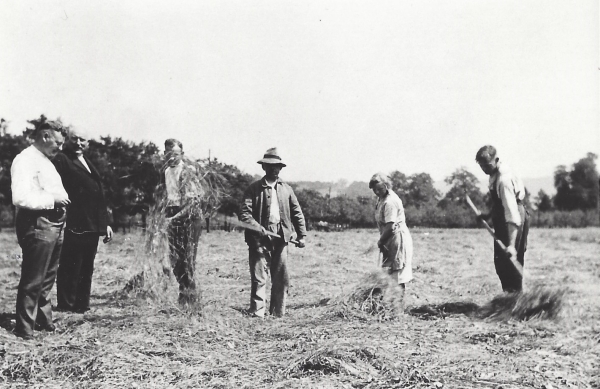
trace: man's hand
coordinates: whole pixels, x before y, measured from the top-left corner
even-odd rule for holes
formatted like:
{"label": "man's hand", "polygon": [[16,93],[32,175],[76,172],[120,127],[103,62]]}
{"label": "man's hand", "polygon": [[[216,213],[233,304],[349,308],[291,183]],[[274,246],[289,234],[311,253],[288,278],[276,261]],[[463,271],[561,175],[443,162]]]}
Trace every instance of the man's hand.
{"label": "man's hand", "polygon": [[305,246],[305,242],[304,238],[301,238],[296,241],[298,242],[296,246],[296,247],[300,248],[304,248]]}
{"label": "man's hand", "polygon": [[259,233],[261,237],[263,237],[268,236],[268,232],[266,228],[262,226],[261,227],[261,231]]}
{"label": "man's hand", "polygon": [[109,226],[107,226],[106,235],[104,239],[103,240],[104,243],[107,243],[111,241],[113,237],[113,231],[111,227]]}
{"label": "man's hand", "polygon": [[56,208],[60,208],[65,207],[69,204],[71,203],[71,202],[67,196],[63,194],[54,194],[54,205]]}
{"label": "man's hand", "polygon": [[514,246],[510,245],[508,247],[507,245],[506,252],[507,256],[510,258],[516,259],[517,255],[517,251]]}

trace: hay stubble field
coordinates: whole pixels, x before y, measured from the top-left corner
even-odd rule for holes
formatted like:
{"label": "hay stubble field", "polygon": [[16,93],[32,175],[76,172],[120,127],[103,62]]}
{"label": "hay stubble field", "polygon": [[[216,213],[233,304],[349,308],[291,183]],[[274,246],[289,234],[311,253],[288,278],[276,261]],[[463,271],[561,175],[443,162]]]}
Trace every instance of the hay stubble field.
{"label": "hay stubble field", "polygon": [[81,387],[98,388],[164,387],[189,388],[521,388],[600,387],[600,229],[590,229],[532,229],[525,267],[526,290],[538,286],[567,289],[564,307],[559,321],[539,320],[498,322],[438,308],[447,303],[484,305],[502,291],[493,267],[491,239],[484,230],[411,229],[415,245],[414,280],[408,285],[405,311],[395,320],[383,321],[343,305],[343,301],[364,276],[376,268],[377,252],[373,247],[377,239],[376,230],[353,230],[329,233],[310,232],[306,249],[290,248],[290,288],[287,317],[256,319],[241,314],[249,299],[249,277],[246,246],[241,233],[213,231],[201,237],[196,279],[203,292],[202,315],[178,308],[175,279],[166,280],[168,287],[157,300],[147,294],[122,291],[129,280],[140,271],[140,263],[156,260],[144,254],[140,233],[119,234],[107,245],[100,244],[92,294],[92,309],[85,314],[55,313],[56,333],[39,333],[34,342],[23,342],[12,335],[16,289],[19,277],[20,251],[12,230],[0,232],[0,387],[55,388]]}

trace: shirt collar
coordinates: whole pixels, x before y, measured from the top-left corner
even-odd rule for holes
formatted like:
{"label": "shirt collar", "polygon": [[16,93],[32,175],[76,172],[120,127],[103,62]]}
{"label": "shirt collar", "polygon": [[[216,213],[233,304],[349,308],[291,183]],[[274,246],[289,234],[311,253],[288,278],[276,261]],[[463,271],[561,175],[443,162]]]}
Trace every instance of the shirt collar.
{"label": "shirt collar", "polygon": [[174,169],[175,170],[179,169],[183,167],[183,163],[181,160],[177,165],[173,166],[167,166],[165,170],[165,171],[170,169]]}
{"label": "shirt collar", "polygon": [[33,145],[31,145],[30,148],[34,150],[32,152],[39,157],[44,157],[42,158],[50,160],[46,155],[41,152],[38,148]]}
{"label": "shirt collar", "polygon": [[[262,187],[266,188],[267,187],[271,187],[269,186],[266,180],[266,176],[263,176],[262,181],[261,179]],[[277,184],[281,184],[282,182],[280,178],[278,178],[274,184],[273,186],[276,186]]]}
{"label": "shirt collar", "polygon": [[495,172],[491,175],[490,174],[490,178],[489,182],[492,184],[495,183],[497,179],[500,175],[503,170],[503,166],[500,160],[497,163],[497,168]]}

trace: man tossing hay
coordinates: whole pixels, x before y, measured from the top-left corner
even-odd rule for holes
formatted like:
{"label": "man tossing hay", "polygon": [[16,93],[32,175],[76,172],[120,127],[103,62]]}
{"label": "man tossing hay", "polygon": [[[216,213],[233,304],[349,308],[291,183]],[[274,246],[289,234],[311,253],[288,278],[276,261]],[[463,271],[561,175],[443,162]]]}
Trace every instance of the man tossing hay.
{"label": "man tossing hay", "polygon": [[180,141],[168,138],[165,142],[165,170],[162,178],[165,185],[164,213],[166,219],[170,262],[175,276],[179,284],[179,305],[190,305],[195,303],[197,299],[194,277],[195,263],[199,239],[201,231],[202,208],[200,203],[204,192],[201,184],[198,180],[198,167],[192,163],[184,163],[182,145]]}

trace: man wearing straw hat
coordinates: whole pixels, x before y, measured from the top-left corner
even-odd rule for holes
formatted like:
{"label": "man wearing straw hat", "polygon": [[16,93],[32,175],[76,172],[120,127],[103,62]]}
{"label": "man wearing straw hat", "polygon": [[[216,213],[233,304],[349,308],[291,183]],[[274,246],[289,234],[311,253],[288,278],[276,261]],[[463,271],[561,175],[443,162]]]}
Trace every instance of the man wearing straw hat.
{"label": "man wearing straw hat", "polygon": [[165,144],[165,153],[166,165],[162,179],[166,189],[165,214],[168,225],[167,230],[169,245],[169,256],[173,272],[179,284],[179,305],[193,305],[197,300],[194,274],[198,243],[201,232],[201,213],[198,202],[202,194],[202,189],[199,183],[195,166],[184,161],[183,156],[182,143],[175,139],[166,139]]}
{"label": "man wearing straw hat", "polygon": [[523,280],[522,275],[511,261],[510,257],[515,258],[523,267],[525,252],[527,248],[527,241],[529,226],[529,215],[523,204],[525,197],[525,189],[520,179],[509,170],[507,166],[502,164],[497,156],[495,147],[487,145],[480,148],[476,155],[476,161],[484,173],[490,176],[489,183],[489,188],[492,201],[492,209],[489,215],[480,215],[481,219],[492,218],[496,237],[507,247],[505,252],[498,243],[494,242],[494,260],[496,271],[502,284],[503,292],[521,292]]}
{"label": "man wearing straw hat", "polygon": [[289,278],[287,270],[288,244],[292,238],[294,228],[297,235],[297,246],[301,248],[305,247],[304,239],[306,235],[305,219],[297,199],[291,187],[279,178],[280,170],[286,166],[275,147],[267,150],[262,159],[258,161],[265,173],[263,178],[251,184],[244,193],[244,202],[241,207],[240,220],[255,227],[255,231],[246,228],[245,239],[249,249],[249,260],[251,280],[250,308],[246,311],[251,316],[263,318],[265,314],[266,284],[268,271],[270,271],[272,286],[269,313],[280,318],[285,314],[286,299],[289,283]]}
{"label": "man wearing straw hat", "polygon": [[83,155],[88,146],[87,136],[81,131],[70,129],[62,153],[57,154],[53,162],[62,179],[63,184],[71,200],[71,204],[67,208],[67,218],[64,241],[57,276],[57,310],[83,313],[89,310],[90,297],[95,256],[97,252],[99,237],[105,235],[104,244],[112,239],[113,232],[108,223],[108,211],[101,176],[88,158]]}
{"label": "man wearing straw hat", "polygon": [[26,340],[33,339],[34,328],[46,331],[54,331],[55,327],[52,321],[52,308],[49,296],[54,283],[63,241],[63,229],[66,217],[65,207],[71,202],[63,186],[60,176],[51,161],[59,151],[64,141],[65,130],[61,123],[48,121],[43,115],[39,120],[29,122],[36,126],[33,133],[34,143],[15,157],[11,167],[11,182],[12,200],[17,209],[16,213],[15,228],[18,241],[22,251],[21,273],[16,302],[16,320],[15,335]]}

